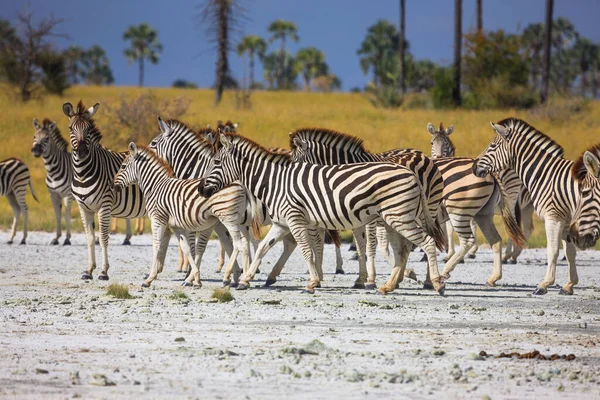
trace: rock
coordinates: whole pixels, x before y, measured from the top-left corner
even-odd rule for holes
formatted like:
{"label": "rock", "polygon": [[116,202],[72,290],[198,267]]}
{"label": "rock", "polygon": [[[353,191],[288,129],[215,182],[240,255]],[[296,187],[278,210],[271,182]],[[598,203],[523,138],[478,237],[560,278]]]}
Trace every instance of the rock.
{"label": "rock", "polygon": [[89,384],[96,386],[115,386],[116,384],[105,376],[104,374],[93,374],[92,378],[89,382]]}
{"label": "rock", "polygon": [[79,373],[78,371],[74,371],[69,373],[69,380],[70,380],[72,385],[76,385],[80,384],[80,378]]}
{"label": "rock", "polygon": [[446,352],[443,350],[435,350],[433,353],[433,355],[438,356],[443,356]]}
{"label": "rock", "polygon": [[185,338],[183,337],[177,337],[173,340],[176,342],[185,342]]}
{"label": "rock", "polygon": [[49,372],[48,370],[40,368],[35,368],[35,373],[38,374],[48,374]]}
{"label": "rock", "polygon": [[535,315],[540,316],[544,316],[545,314],[544,310],[538,310],[534,312]]}

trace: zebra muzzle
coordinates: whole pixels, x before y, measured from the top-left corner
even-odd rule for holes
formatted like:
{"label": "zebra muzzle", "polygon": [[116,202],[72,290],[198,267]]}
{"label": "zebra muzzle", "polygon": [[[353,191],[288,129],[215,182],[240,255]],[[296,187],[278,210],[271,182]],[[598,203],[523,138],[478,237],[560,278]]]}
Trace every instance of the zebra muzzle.
{"label": "zebra muzzle", "polygon": [[489,170],[487,168],[479,166],[479,161],[480,160],[476,159],[473,164],[472,171],[474,175],[480,178],[484,178],[485,177],[489,174]]}
{"label": "zebra muzzle", "polygon": [[213,195],[216,191],[216,187],[215,185],[207,184],[205,179],[201,178],[198,185],[198,192],[204,197],[209,197]]}

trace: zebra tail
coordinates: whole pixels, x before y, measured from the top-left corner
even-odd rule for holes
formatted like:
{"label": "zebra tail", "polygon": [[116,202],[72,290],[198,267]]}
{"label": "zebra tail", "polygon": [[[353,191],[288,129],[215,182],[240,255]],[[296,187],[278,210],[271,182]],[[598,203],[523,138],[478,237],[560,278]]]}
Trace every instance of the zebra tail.
{"label": "zebra tail", "polygon": [[434,239],[436,246],[440,251],[447,251],[448,245],[447,241],[447,237],[441,227],[437,219],[434,220],[429,213],[429,209],[428,207],[424,191],[421,187],[420,193],[422,206],[422,210],[424,218],[424,228],[428,235]]}
{"label": "zebra tail", "polygon": [[29,181],[29,185],[31,193],[33,197],[36,201],[37,202],[39,203],[39,201],[35,193],[34,189],[32,185],[31,178]]}
{"label": "zebra tail", "polygon": [[520,211],[519,207],[514,207],[514,204],[507,192],[505,187],[502,183],[500,178],[496,173],[492,173],[492,175],[499,187],[501,194],[502,205],[501,210],[502,219],[506,230],[509,236],[518,247],[525,248],[527,247],[527,241],[521,228],[520,223]]}
{"label": "zebra tail", "polygon": [[261,218],[261,211],[257,200],[248,190],[247,193],[248,199],[251,204],[252,218],[250,226],[252,230],[254,239],[259,240],[261,236],[261,227],[263,222]]}
{"label": "zebra tail", "polygon": [[328,233],[336,247],[340,248],[341,246],[341,239],[338,231],[330,230],[329,229]]}

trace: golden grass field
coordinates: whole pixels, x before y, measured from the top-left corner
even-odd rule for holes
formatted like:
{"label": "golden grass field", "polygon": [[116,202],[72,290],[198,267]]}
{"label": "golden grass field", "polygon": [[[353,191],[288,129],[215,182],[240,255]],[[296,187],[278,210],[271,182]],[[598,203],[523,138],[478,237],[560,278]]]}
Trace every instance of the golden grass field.
{"label": "golden grass field", "polygon": [[[81,99],[88,107],[99,101],[101,107],[96,115],[97,124],[104,133],[103,144],[110,149],[124,151],[127,145],[127,134],[110,137],[104,104],[118,105],[122,93],[129,97],[151,90],[158,98],[184,96],[192,101],[182,120],[191,126],[198,127],[216,123],[216,119],[240,121],[239,132],[266,146],[288,147],[288,133],[300,127],[314,126],[323,127],[358,136],[364,139],[366,148],[372,151],[381,151],[401,147],[411,147],[430,153],[430,136],[426,129],[427,123],[453,125],[455,129],[452,138],[457,150],[457,155],[477,156],[494,136],[489,123],[512,115],[524,119],[565,147],[567,159],[575,159],[589,146],[600,141],[600,102],[589,102],[582,112],[570,112],[567,100],[554,100],[549,109],[533,111],[500,110],[484,111],[412,109],[381,109],[373,107],[363,95],[351,93],[257,92],[252,95],[252,108],[248,110],[236,110],[234,93],[226,93],[223,102],[217,107],[213,106],[213,91],[165,88],[147,89],[124,87],[83,87],[70,88],[63,97],[47,96],[23,105],[4,87],[0,94],[0,107],[3,112],[0,121],[0,160],[16,156],[28,165],[40,203],[36,203],[28,194],[30,230],[54,231],[54,215],[49,196],[44,183],[45,172],[42,159],[35,159],[30,152],[34,130],[32,118],[56,120],[64,136],[68,135],[67,118],[62,112],[62,104],[67,101],[75,103]],[[6,200],[0,199],[0,227],[7,230],[12,220],[12,212]],[[530,246],[545,246],[545,234],[542,226],[538,220],[534,234],[530,241]],[[73,207],[74,231],[82,228],[77,207]],[[149,139],[156,134],[152,132],[140,133],[140,137]]]}

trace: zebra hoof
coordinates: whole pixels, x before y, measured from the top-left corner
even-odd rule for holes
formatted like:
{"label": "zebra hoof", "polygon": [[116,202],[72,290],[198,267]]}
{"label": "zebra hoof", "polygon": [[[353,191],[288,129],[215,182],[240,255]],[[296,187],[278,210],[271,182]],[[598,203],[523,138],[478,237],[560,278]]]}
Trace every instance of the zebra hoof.
{"label": "zebra hoof", "polygon": [[467,254],[466,258],[467,257],[469,259],[474,259],[476,258],[476,254]]}
{"label": "zebra hoof", "polygon": [[433,284],[430,282],[424,282],[423,285],[423,289],[428,290],[433,290],[434,288]]}
{"label": "zebra hoof", "polygon": [[8,240],[10,241],[6,241],[8,242],[6,243],[10,245],[14,243],[13,242],[12,240]]}
{"label": "zebra hoof", "polygon": [[350,258],[350,260],[358,260],[358,253],[354,253]]}
{"label": "zebra hoof", "polygon": [[233,284],[232,283],[232,287],[234,287],[237,289],[235,290],[246,290],[248,289],[248,285],[247,285],[243,283],[239,283],[235,286],[233,286]]}
{"label": "zebra hoof", "polygon": [[515,259],[509,259],[508,262],[510,264],[517,264],[517,260]]}
{"label": "zebra hoof", "polygon": [[187,287],[191,287],[194,286],[193,283],[192,283],[185,281],[184,281],[181,286]]}
{"label": "zebra hoof", "polygon": [[276,283],[276,279],[267,279],[264,285],[264,287],[268,287],[274,285],[272,284]]}
{"label": "zebra hoof", "polygon": [[229,287],[231,283],[231,281],[229,280],[223,280],[222,285],[224,287]]}
{"label": "zebra hoof", "polygon": [[464,264],[465,263],[464,259],[462,259],[458,261],[458,264]]}
{"label": "zebra hoof", "polygon": [[109,280],[109,278],[107,274],[102,274],[98,276],[98,280],[107,281]]}
{"label": "zebra hoof", "polygon": [[496,284],[494,283],[492,283],[488,281],[486,281],[484,285],[486,287],[496,287]]}
{"label": "zebra hoof", "polygon": [[313,289],[306,288],[302,290],[301,293],[306,294],[314,294],[315,292],[315,290]]}
{"label": "zebra hoof", "polygon": [[230,285],[231,288],[237,288],[239,286],[239,282],[232,282]]}
{"label": "zebra hoof", "polygon": [[542,288],[538,287],[533,293],[533,295],[544,295],[548,292],[546,288]]}
{"label": "zebra hoof", "polygon": [[377,289],[376,284],[374,283],[369,283],[371,284],[366,284],[365,287],[366,290],[373,290]]}
{"label": "zebra hoof", "polygon": [[71,242],[69,238],[66,238],[63,243],[63,246],[67,245],[71,245]]}
{"label": "zebra hoof", "polygon": [[26,243],[26,239],[22,239],[20,243],[20,245],[25,245]]}
{"label": "zebra hoof", "polygon": [[256,273],[261,273],[260,269],[258,268],[256,271]]}
{"label": "zebra hoof", "polygon": [[440,296],[444,296],[445,290],[445,285],[441,285],[441,286],[437,291]]}
{"label": "zebra hoof", "polygon": [[335,274],[343,274],[341,275],[345,274],[345,271],[342,269],[336,269],[335,272]]}
{"label": "zebra hoof", "polygon": [[86,272],[84,272],[81,277],[82,280],[93,280],[93,276],[90,274]]}
{"label": "zebra hoof", "polygon": [[407,273],[405,273],[404,277],[412,280],[417,281],[417,275],[413,269],[406,270]]}
{"label": "zebra hoof", "polygon": [[356,246],[354,243],[350,245],[348,249],[348,251],[356,251]]}
{"label": "zebra hoof", "polygon": [[127,245],[131,245],[131,243],[129,239],[125,239],[122,244],[122,245],[127,246]]}
{"label": "zebra hoof", "polygon": [[365,285],[366,284],[362,283],[355,282],[352,288],[353,289],[365,289]]}
{"label": "zebra hoof", "polygon": [[150,284],[145,282],[143,283],[142,283],[141,287],[144,288],[149,288],[150,286]]}
{"label": "zebra hoof", "polygon": [[97,237],[95,240],[95,244],[98,245],[100,244],[99,240]]}
{"label": "zebra hoof", "polygon": [[56,238],[52,240],[50,244],[53,245],[58,245],[59,243],[58,238]]}
{"label": "zebra hoof", "polygon": [[561,288],[559,292],[559,295],[573,295],[573,291],[570,292],[566,290],[563,288]]}
{"label": "zebra hoof", "polygon": [[381,290],[381,289],[378,290],[374,293],[379,296],[385,296],[387,293],[386,292]]}
{"label": "zebra hoof", "polygon": [[424,253],[420,261],[420,262],[424,262],[428,261],[427,255],[425,254]]}

